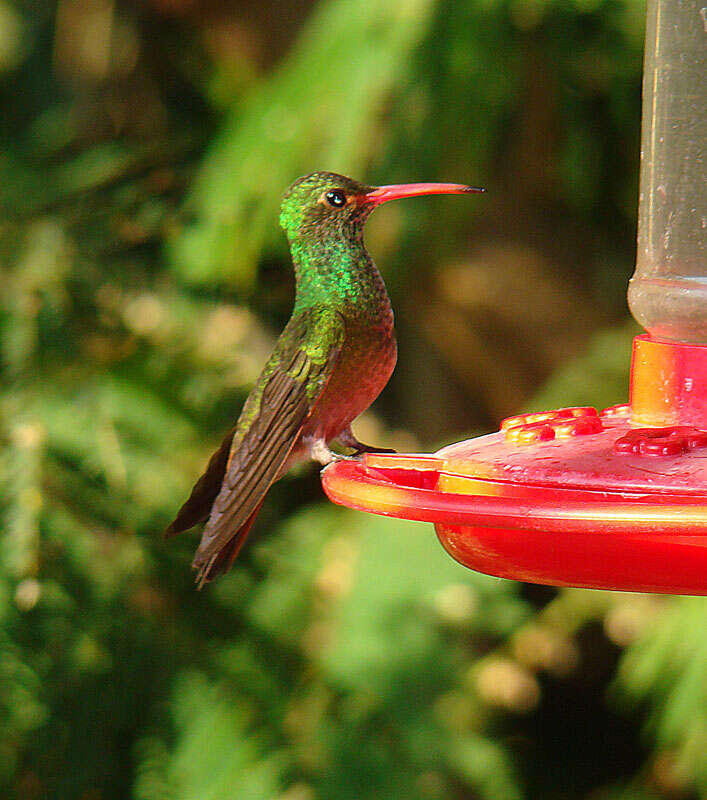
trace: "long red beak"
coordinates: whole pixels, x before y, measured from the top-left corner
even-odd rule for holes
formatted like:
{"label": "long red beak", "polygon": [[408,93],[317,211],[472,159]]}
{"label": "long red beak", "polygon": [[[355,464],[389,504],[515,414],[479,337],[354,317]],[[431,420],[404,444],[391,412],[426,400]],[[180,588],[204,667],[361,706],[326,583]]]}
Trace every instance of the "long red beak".
{"label": "long red beak", "polygon": [[376,205],[395,199],[435,194],[450,194],[483,193],[485,189],[466,185],[449,183],[412,183],[381,186],[361,196],[362,201]]}

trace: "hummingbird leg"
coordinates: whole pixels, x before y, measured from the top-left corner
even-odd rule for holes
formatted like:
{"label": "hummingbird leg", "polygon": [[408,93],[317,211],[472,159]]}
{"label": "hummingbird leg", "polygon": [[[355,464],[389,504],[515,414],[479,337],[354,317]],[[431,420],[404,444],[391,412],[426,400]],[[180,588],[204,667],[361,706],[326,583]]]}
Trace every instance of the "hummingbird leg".
{"label": "hummingbird leg", "polygon": [[357,440],[352,431],[350,425],[337,436],[338,441],[344,446],[355,450],[355,457],[364,453],[395,453],[395,449],[384,448],[367,445]]}
{"label": "hummingbird leg", "polygon": [[312,439],[305,443],[309,450],[310,457],[324,466],[336,461],[347,458],[332,451],[328,446],[325,440],[321,439]]}

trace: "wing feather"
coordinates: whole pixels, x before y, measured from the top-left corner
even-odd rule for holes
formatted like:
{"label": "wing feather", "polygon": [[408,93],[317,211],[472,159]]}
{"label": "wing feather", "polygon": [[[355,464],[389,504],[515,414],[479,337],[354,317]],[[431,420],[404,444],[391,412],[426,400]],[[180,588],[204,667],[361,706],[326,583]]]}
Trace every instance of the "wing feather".
{"label": "wing feather", "polygon": [[327,309],[306,309],[294,316],[283,333],[258,385],[246,404],[234,435],[222,484],[215,499],[193,565],[202,573],[208,571],[213,560],[257,510],[270,486],[278,477],[298,439],[303,426],[313,411],[335,368],[344,339],[344,319],[338,312]]}

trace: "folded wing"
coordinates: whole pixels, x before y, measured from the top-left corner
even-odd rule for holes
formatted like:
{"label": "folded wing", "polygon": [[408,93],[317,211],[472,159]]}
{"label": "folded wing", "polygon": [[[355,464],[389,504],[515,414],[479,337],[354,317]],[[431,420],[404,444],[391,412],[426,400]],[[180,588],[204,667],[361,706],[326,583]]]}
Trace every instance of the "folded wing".
{"label": "folded wing", "polygon": [[309,308],[294,314],[284,331],[255,388],[247,400],[233,434],[228,435],[168,531],[172,533],[205,518],[205,502],[210,504],[210,513],[193,563],[199,584],[229,567],[238,552],[268,489],[281,473],[305,423],[313,412],[335,368],[344,340],[344,319],[338,312],[324,308]]}

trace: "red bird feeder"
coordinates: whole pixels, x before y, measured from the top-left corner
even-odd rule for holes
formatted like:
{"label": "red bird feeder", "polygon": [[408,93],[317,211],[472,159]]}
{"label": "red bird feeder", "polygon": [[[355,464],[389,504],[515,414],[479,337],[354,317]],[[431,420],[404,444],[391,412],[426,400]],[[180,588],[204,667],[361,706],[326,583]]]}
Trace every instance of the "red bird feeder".
{"label": "red bird feeder", "polygon": [[322,472],[323,487],[331,500],[359,510],[434,523],[442,545],[460,564],[500,577],[546,584],[620,590],[707,595],[707,271],[705,261],[706,208],[705,139],[706,131],[704,13],[695,0],[653,0],[649,3],[646,39],[638,260],[629,291],[630,310],[648,331],[634,340],[630,379],[630,403],[605,409],[565,408],[504,419],[499,432],[451,445],[432,455],[367,455],[360,461],[338,461]]}

